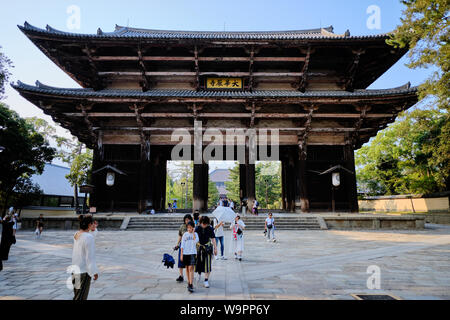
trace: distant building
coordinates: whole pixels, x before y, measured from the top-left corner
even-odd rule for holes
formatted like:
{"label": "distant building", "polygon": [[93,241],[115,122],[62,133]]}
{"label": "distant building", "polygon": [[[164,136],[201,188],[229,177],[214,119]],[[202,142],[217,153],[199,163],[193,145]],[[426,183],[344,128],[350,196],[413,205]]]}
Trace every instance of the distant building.
{"label": "distant building", "polygon": [[224,197],[226,196],[228,192],[226,189],[225,182],[230,181],[229,177],[230,173],[228,169],[216,169],[209,174],[209,175],[212,182],[214,182],[218,190],[219,194],[220,197]]}
{"label": "distant building", "polygon": [[[43,193],[34,203],[30,204],[34,207],[65,207],[70,208],[74,207],[74,189],[66,178],[65,176],[70,172],[70,168],[52,164],[46,164],[43,173],[40,175],[32,175],[31,180],[41,188]],[[79,197],[80,206],[84,200],[84,197]]]}

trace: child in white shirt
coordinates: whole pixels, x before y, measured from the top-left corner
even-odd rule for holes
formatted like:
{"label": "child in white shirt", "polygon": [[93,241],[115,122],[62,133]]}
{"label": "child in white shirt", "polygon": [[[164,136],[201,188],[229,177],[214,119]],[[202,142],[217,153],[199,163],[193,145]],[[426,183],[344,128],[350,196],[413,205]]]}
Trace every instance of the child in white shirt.
{"label": "child in white shirt", "polygon": [[188,281],[188,291],[192,293],[194,291],[193,287],[194,269],[196,262],[197,247],[196,246],[199,241],[198,233],[194,232],[195,224],[190,220],[187,225],[187,232],[184,233],[181,242],[181,247],[180,245],[181,250],[180,259],[184,264],[186,268],[186,273]]}

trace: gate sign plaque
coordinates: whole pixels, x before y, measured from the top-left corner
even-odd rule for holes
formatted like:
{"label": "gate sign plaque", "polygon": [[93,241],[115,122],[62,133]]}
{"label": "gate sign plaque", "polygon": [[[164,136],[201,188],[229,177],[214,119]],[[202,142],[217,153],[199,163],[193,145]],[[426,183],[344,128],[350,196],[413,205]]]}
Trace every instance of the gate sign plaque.
{"label": "gate sign plaque", "polygon": [[210,77],[206,78],[206,88],[209,89],[242,89],[243,87],[243,83],[242,78],[231,78],[223,77],[225,78],[215,77]]}

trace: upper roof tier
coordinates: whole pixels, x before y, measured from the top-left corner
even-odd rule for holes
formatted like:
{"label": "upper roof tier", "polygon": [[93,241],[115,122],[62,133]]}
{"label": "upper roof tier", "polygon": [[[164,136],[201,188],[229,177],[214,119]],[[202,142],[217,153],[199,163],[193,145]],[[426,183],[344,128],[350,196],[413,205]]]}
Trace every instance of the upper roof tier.
{"label": "upper roof tier", "polygon": [[386,43],[389,34],[365,36],[351,36],[348,30],[343,34],[335,34],[332,27],[305,30],[240,32],[234,31],[176,31],[143,29],[117,26],[113,32],[104,32],[98,28],[97,34],[80,34],[61,31],[48,26],[44,29],[35,27],[26,22],[23,26],[18,26],[30,40],[49,58],[84,88],[99,90],[110,87],[142,88],[143,92],[152,88],[180,88],[200,90],[204,88],[206,77],[241,77],[244,84],[243,89],[248,91],[266,89],[290,89],[295,88],[302,92],[310,90],[344,90],[365,89],[386,71],[406,53],[407,49],[394,48]]}
{"label": "upper roof tier", "polygon": [[47,25],[45,29],[42,29],[25,22],[23,26],[17,26],[25,32],[35,32],[45,34],[49,34],[61,36],[81,38],[137,38],[160,39],[212,39],[253,40],[283,40],[306,39],[316,39],[353,38],[358,39],[383,37],[384,39],[387,35],[361,36],[351,37],[348,30],[343,34],[335,34],[333,31],[333,26],[322,28],[298,30],[274,31],[190,31],[168,30],[162,30],[128,27],[116,25],[114,32],[103,32],[99,27],[96,34],[86,34],[72,33],[58,30]]}

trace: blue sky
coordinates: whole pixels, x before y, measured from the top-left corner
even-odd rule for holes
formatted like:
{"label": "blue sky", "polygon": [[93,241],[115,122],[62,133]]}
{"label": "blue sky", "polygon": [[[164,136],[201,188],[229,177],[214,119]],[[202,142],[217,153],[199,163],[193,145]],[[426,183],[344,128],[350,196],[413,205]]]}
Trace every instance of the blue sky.
{"label": "blue sky", "polygon": [[[181,30],[236,31],[291,30],[333,26],[335,33],[344,33],[348,28],[352,35],[363,35],[383,33],[391,31],[400,23],[400,18],[403,7],[398,0],[279,0],[275,1],[239,0],[214,1],[200,0],[153,0],[141,1],[137,0],[117,1],[93,0],[87,1],[67,0],[26,1],[10,1],[2,5],[2,18],[0,22],[0,43],[6,55],[14,62],[12,81],[20,80],[31,84],[38,80],[46,84],[63,87],[79,87],[72,79],[57,67],[26,38],[17,27],[27,21],[33,25],[43,28],[48,24],[56,29],[80,33],[95,33],[98,27],[105,31],[113,31],[115,24],[146,28]],[[409,81],[414,85],[420,84],[429,74],[429,70],[411,70],[406,67],[407,57],[404,57],[369,88],[388,88],[402,85]],[[44,115],[42,111],[19,96],[17,92],[8,86],[5,102],[22,116],[36,116],[41,117],[52,123],[51,118]],[[366,23],[370,15],[365,12],[371,4],[380,7],[381,29],[369,29]],[[69,30],[66,23],[71,14],[66,11],[72,4],[80,7],[80,29]],[[62,134],[63,129],[57,131]]]}

